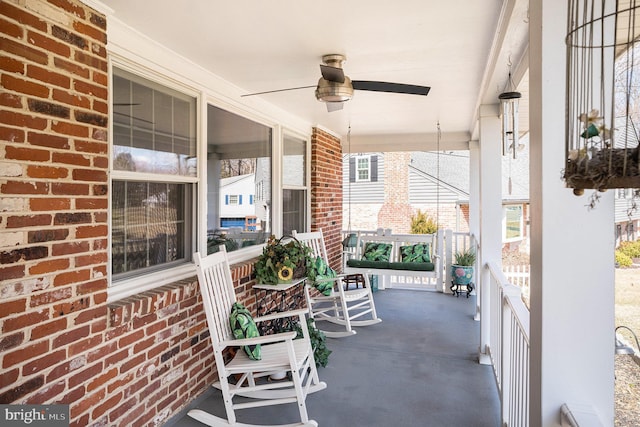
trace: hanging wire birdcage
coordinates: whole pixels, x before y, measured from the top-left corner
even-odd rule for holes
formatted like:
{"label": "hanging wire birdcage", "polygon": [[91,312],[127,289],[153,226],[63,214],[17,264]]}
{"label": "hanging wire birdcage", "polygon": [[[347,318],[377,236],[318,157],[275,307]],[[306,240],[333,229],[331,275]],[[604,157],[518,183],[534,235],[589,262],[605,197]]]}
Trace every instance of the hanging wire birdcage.
{"label": "hanging wire birdcage", "polygon": [[567,186],[573,188],[576,194],[582,194],[583,189],[591,188],[603,191],[609,188],[640,188],[640,169],[638,165],[638,132],[633,123],[640,123],[640,51],[637,44],[640,33],[640,0],[570,0],[569,4],[566,43],[567,48],[566,135],[566,161],[564,176]]}

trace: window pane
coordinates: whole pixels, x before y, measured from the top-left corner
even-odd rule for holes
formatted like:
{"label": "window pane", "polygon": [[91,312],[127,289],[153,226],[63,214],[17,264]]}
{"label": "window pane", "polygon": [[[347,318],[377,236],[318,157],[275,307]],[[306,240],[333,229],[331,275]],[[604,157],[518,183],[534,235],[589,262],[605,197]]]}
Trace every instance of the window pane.
{"label": "window pane", "polygon": [[139,172],[191,176],[196,176],[196,99],[150,81],[118,69],[114,69],[113,87],[114,99],[113,107],[114,121],[114,136],[113,159],[114,169]]}
{"label": "window pane", "polygon": [[283,192],[283,235],[291,234],[293,230],[304,232],[306,231],[306,199],[305,201],[306,190],[289,190],[285,189]]}
{"label": "window pane", "polygon": [[153,270],[159,266],[178,261],[189,261],[188,238],[191,234],[191,228],[186,219],[191,217],[191,184],[133,182],[114,180],[112,184],[112,271],[116,278]]}
{"label": "window pane", "polygon": [[521,228],[522,224],[522,206],[511,206],[506,208],[506,239],[512,239],[517,238],[522,236],[522,232]]}
{"label": "window pane", "polygon": [[306,148],[306,141],[301,139],[294,138],[290,136],[285,135],[284,140],[283,176],[283,181],[284,185],[288,185],[305,186],[305,172],[306,164],[305,160]]}
{"label": "window pane", "polygon": [[357,180],[360,181],[369,180],[369,158],[367,157],[362,157],[357,159]]}
{"label": "window pane", "polygon": [[271,226],[271,158],[272,132],[271,128],[213,106],[208,105],[207,164],[207,239],[209,252],[213,251],[220,245],[224,243],[228,251],[240,249],[247,246],[264,243],[270,234]]}

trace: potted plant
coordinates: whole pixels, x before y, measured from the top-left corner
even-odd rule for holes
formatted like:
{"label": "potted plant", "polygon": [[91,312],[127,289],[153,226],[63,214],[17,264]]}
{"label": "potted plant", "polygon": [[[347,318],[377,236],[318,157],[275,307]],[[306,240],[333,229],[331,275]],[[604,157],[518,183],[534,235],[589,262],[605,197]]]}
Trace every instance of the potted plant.
{"label": "potted plant", "polygon": [[254,265],[254,271],[257,283],[275,285],[279,283],[288,283],[295,279],[301,278],[306,275],[307,269],[311,267],[311,249],[290,236],[285,236],[280,239],[276,239],[272,234],[268,240],[263,252]]}
{"label": "potted plant", "polygon": [[[317,367],[326,367],[328,363],[328,359],[332,351],[327,348],[326,341],[326,337],[324,333],[316,328],[314,322],[314,318],[307,318],[307,323],[311,342],[314,353],[315,362]],[[302,337],[302,328],[297,324],[295,328],[298,338]]]}
{"label": "potted plant", "polygon": [[472,282],[474,266],[476,261],[476,252],[470,248],[462,251],[459,251],[454,254],[454,263],[451,267],[451,272],[453,279],[455,285],[468,285]]}

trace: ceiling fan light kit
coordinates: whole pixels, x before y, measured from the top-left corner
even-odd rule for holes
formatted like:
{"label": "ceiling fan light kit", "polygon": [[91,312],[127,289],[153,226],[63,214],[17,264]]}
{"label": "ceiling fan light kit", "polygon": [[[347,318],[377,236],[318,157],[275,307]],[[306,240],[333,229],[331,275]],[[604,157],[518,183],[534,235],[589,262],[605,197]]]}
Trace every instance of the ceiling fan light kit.
{"label": "ceiling fan light kit", "polygon": [[[323,62],[320,66],[322,76],[318,81],[315,92],[316,99],[326,103],[328,112],[339,110],[343,108],[343,103],[352,99],[355,90],[363,90],[379,92],[420,95],[427,96],[431,87],[423,86],[385,82],[352,80],[344,74],[342,67],[343,62],[346,60],[346,56],[339,54],[329,54],[322,57]],[[242,96],[260,95],[270,93],[307,88],[308,86],[301,87],[266,91],[249,94]]]}
{"label": "ceiling fan light kit", "polygon": [[320,78],[316,89],[316,98],[321,101],[326,102],[342,102],[350,100],[352,98],[354,90],[350,79],[345,76],[343,83],[329,81],[323,78]]}

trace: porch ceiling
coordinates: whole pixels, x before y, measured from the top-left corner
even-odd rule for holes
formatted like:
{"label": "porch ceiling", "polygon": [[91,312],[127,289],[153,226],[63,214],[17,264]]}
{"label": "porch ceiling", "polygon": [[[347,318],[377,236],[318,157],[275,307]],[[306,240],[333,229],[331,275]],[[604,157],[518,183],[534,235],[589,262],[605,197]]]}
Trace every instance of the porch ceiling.
{"label": "porch ceiling", "polygon": [[386,81],[431,86],[428,97],[359,91],[343,110],[328,113],[324,104],[316,100],[313,88],[259,95],[262,99],[309,122],[344,136],[351,124],[351,151],[431,150],[436,148],[436,123],[440,123],[442,131],[441,149],[467,149],[469,140],[476,138],[476,112],[480,104],[495,103],[507,80],[509,57],[513,65],[514,78],[519,81],[526,75],[528,24],[526,0],[404,0],[398,3],[364,0],[329,0],[316,4],[287,0],[222,2],[217,0],[192,0],[178,8],[174,0],[155,0],[152,7],[144,0],[111,0],[105,3],[113,10],[115,19],[137,30],[226,80],[237,89],[237,101],[250,105],[252,97],[240,97],[241,94],[316,84],[320,75],[319,65],[323,54],[338,53],[346,55],[345,74],[353,79]]}

